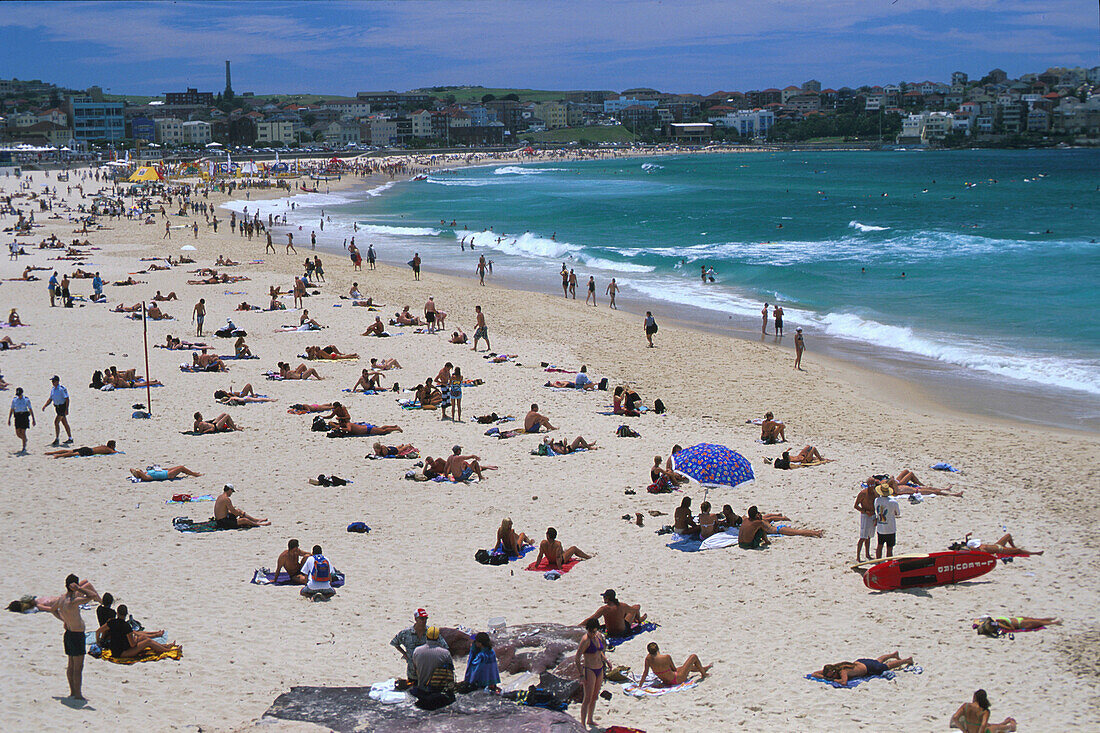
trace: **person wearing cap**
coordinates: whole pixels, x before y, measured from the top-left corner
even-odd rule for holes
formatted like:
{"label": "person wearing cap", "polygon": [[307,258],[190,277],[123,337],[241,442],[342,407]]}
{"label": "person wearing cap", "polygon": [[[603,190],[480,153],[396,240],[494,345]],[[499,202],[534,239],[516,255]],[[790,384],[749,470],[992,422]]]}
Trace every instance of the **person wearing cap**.
{"label": "person wearing cap", "polygon": [[450,476],[457,482],[463,482],[467,481],[476,474],[479,480],[483,480],[482,467],[479,462],[479,458],[476,454],[461,455],[461,446],[455,445],[452,449],[452,455],[446,459],[444,475]]}
{"label": "person wearing cap", "polygon": [[578,625],[584,626],[591,620],[597,620],[602,617],[608,635],[614,637],[627,635],[631,628],[645,622],[647,615],[640,612],[640,605],[629,605],[618,601],[614,589],[608,589],[601,593],[604,603],[594,614],[584,620]]}
{"label": "person wearing cap", "polygon": [[26,431],[32,424],[36,424],[30,399],[25,396],[22,386],[15,389],[15,396],[12,401],[8,419],[9,426],[14,416],[15,420],[15,434],[22,442],[21,450],[15,455],[27,455],[27,438]]}
{"label": "person wearing cap", "polygon": [[454,667],[450,651],[443,641],[438,628],[434,626],[425,629],[425,643],[417,647],[412,653],[411,664],[415,671],[416,688],[426,692],[446,691],[454,688]]}
{"label": "person wearing cap", "polygon": [[234,529],[263,526],[267,526],[271,523],[265,519],[256,519],[234,506],[231,500],[231,496],[235,491],[233,484],[226,484],[223,488],[223,493],[215,500],[214,513],[214,519],[219,529]]}
{"label": "person wearing cap", "polygon": [[57,448],[60,444],[60,428],[63,424],[67,434],[66,445],[73,442],[70,426],[67,421],[67,417],[69,409],[69,394],[66,388],[60,384],[59,376],[55,375],[51,378],[52,387],[48,398],[41,409],[45,410],[51,403],[54,405],[56,414],[54,423],[55,431],[55,439],[51,445]]}
{"label": "person wearing cap", "polygon": [[900,505],[892,495],[892,488],[886,483],[879,483],[874,489],[878,496],[873,503],[878,541],[876,551],[876,559],[881,558],[885,547],[887,557],[892,557],[896,539],[896,518],[900,517]]}
{"label": "person wearing cap", "polygon": [[801,370],[801,361],[804,350],[805,349],[804,340],[801,327],[796,328],[795,342],[796,358],[795,357],[794,368],[797,370]]}
{"label": "person wearing cap", "polygon": [[[420,608],[415,611],[413,625],[397,633],[390,643],[396,649],[407,662],[407,674],[406,679],[415,683],[417,679],[416,672],[412,660],[413,653],[418,647],[427,643],[427,621],[428,615],[425,609]],[[447,645],[445,640],[440,639],[441,646],[446,649]]]}

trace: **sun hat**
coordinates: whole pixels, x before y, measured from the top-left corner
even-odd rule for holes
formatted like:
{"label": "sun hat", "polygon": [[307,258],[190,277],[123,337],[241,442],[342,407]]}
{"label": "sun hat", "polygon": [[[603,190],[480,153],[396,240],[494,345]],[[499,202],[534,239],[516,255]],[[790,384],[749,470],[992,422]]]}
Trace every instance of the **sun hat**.
{"label": "sun hat", "polygon": [[893,492],[891,487],[885,483],[879,483],[875,488],[875,492],[880,496],[884,497],[892,495]]}
{"label": "sun hat", "polygon": [[438,627],[433,626],[426,629],[426,638],[430,640],[435,640],[439,639],[440,633]]}

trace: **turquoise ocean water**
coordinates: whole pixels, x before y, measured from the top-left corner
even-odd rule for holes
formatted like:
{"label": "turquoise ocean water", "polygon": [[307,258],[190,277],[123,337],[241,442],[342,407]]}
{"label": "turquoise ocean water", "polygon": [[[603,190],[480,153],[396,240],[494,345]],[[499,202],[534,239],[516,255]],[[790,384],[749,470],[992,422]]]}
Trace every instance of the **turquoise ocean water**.
{"label": "turquoise ocean water", "polygon": [[[430,175],[427,181],[398,183],[386,190],[301,198],[295,214],[308,223],[321,206],[329,218],[326,240],[348,236],[354,221],[359,246],[373,242],[383,259],[403,262],[416,249],[430,266],[472,274],[478,253],[493,259],[496,272],[539,284],[534,288],[558,293],[561,262],[576,270],[581,287],[593,274],[602,300],[607,280],[616,276],[625,297],[639,304],[691,307],[738,319],[748,328],[765,301],[784,305],[788,335],[799,324],[814,338],[826,337],[836,348],[891,355],[1028,390],[1050,390],[1100,406],[1100,150],[1015,151],[762,153],[483,167]],[[716,282],[702,285],[699,266],[714,267]],[[478,250],[462,252],[457,240],[473,235]]]}

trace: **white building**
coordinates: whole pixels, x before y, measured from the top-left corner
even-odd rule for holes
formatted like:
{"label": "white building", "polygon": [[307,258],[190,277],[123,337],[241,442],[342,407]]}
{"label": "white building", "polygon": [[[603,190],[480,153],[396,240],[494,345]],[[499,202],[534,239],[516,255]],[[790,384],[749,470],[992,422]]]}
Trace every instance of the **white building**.
{"label": "white building", "polygon": [[259,121],[256,126],[256,143],[283,145],[288,145],[295,142],[294,122],[286,120]]}
{"label": "white building", "polygon": [[322,109],[335,110],[342,116],[349,116],[357,119],[369,116],[371,111],[369,103],[355,100],[349,101],[338,101],[328,102],[321,105]]}
{"label": "white building", "polygon": [[432,113],[427,110],[419,110],[409,115],[412,127],[412,136],[420,138],[428,138],[432,137]]}
{"label": "white building", "polygon": [[183,122],[176,118],[165,117],[167,118],[158,118],[154,121],[155,141],[161,144],[175,146],[184,144],[184,137]]}
{"label": "white building", "polygon": [[775,114],[770,110],[755,110],[749,111],[741,110],[728,112],[719,116],[709,116],[709,121],[717,127],[731,129],[744,137],[764,137],[775,121]]}
{"label": "white building", "polygon": [[196,120],[182,123],[183,133],[183,138],[186,143],[192,145],[204,145],[212,141],[212,127],[210,123],[204,121]]}

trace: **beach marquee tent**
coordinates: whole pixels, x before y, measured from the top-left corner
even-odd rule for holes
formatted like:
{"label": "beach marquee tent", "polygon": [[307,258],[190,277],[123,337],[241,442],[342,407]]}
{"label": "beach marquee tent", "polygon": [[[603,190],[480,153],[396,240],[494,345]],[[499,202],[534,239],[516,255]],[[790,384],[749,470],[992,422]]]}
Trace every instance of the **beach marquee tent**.
{"label": "beach marquee tent", "polygon": [[143,166],[138,168],[127,180],[130,182],[139,182],[158,181],[162,180],[162,176],[158,172],[155,167],[149,166]]}

